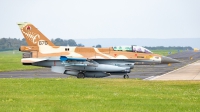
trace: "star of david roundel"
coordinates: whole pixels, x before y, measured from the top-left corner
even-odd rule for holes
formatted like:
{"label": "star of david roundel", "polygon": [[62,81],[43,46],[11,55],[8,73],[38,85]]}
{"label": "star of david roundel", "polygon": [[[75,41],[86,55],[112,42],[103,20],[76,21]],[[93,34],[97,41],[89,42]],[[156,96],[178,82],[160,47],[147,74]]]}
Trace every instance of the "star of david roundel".
{"label": "star of david roundel", "polygon": [[32,27],[28,26],[27,25],[26,30],[30,30],[29,31],[32,29],[30,28]]}

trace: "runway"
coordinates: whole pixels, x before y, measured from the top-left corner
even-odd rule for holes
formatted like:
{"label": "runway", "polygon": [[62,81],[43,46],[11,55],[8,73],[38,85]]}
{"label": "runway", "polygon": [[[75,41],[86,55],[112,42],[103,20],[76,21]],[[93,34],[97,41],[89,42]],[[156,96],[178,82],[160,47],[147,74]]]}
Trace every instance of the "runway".
{"label": "runway", "polygon": [[[127,74],[129,75],[129,78],[141,79],[146,80],[150,80],[154,79],[161,80],[157,77],[160,77],[160,79],[162,75],[174,70],[176,70],[182,67],[200,60],[200,52],[186,51],[184,52],[182,52],[168,56],[179,60],[183,62],[181,63],[172,64],[171,66],[165,65],[167,64],[149,65],[135,65],[135,66],[131,73]],[[51,72],[50,68],[42,68],[40,69],[34,70],[20,71],[2,72],[0,72],[0,78],[61,78],[72,77],[68,75]],[[106,78],[123,78],[123,76],[119,75],[111,75],[113,76],[103,77]],[[168,79],[171,80],[179,80],[179,79],[171,78],[173,79]],[[188,80],[186,79],[182,79],[180,78],[180,80]],[[191,70],[187,72],[192,72],[192,70]],[[184,73],[185,72],[181,73],[184,74]],[[163,78],[162,80],[164,80]]]}

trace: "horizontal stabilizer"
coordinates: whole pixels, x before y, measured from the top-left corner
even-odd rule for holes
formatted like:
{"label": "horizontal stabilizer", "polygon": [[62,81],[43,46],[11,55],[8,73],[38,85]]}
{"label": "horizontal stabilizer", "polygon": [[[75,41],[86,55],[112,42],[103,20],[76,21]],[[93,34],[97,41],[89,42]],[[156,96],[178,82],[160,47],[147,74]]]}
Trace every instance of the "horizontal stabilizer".
{"label": "horizontal stabilizer", "polygon": [[32,63],[44,61],[49,59],[43,58],[22,58],[21,61],[23,63]]}

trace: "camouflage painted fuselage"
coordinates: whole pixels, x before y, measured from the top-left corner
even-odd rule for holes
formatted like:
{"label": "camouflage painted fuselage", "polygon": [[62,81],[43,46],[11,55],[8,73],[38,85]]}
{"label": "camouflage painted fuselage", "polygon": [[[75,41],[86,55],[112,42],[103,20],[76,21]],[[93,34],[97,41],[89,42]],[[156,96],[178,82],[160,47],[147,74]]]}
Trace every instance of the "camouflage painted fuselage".
{"label": "camouflage painted fuselage", "polygon": [[[25,52],[21,61],[24,65],[31,65],[47,67],[51,67],[52,71],[72,75],[88,77],[104,77],[114,73],[117,74],[125,74],[130,72],[136,62],[149,63],[162,63],[163,56],[156,54],[151,53],[150,51],[146,49],[141,47],[144,51],[140,50],[138,53],[137,46],[133,48],[129,46],[128,50],[121,49],[117,49],[117,47],[102,48],[84,47],[57,46],[56,46],[37,29],[33,25],[29,23],[24,22],[18,24],[22,33],[24,36],[28,45],[29,46],[21,46],[19,51]],[[176,60],[166,58],[165,59],[166,62],[175,62]]]}

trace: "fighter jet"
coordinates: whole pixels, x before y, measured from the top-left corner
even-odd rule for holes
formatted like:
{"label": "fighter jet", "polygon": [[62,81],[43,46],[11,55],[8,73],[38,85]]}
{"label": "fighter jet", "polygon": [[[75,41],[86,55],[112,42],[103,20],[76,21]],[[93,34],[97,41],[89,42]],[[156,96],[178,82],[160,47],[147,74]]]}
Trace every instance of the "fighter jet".
{"label": "fighter jet", "polygon": [[23,57],[21,61],[23,65],[30,65],[44,67],[49,67],[54,72],[61,73],[69,75],[77,76],[77,78],[92,77],[104,77],[112,75],[123,75],[124,78],[129,78],[128,74],[133,69],[136,62],[141,62],[158,64],[166,63],[164,64],[172,63],[176,63],[180,61],[171,58],[152,53],[151,51],[143,47],[139,46],[117,46],[105,48],[82,47],[60,46],[56,46],[45,36],[33,25],[27,22],[21,22],[23,23],[18,23],[18,25],[28,45],[29,46],[20,46],[19,51],[23,51]]}

